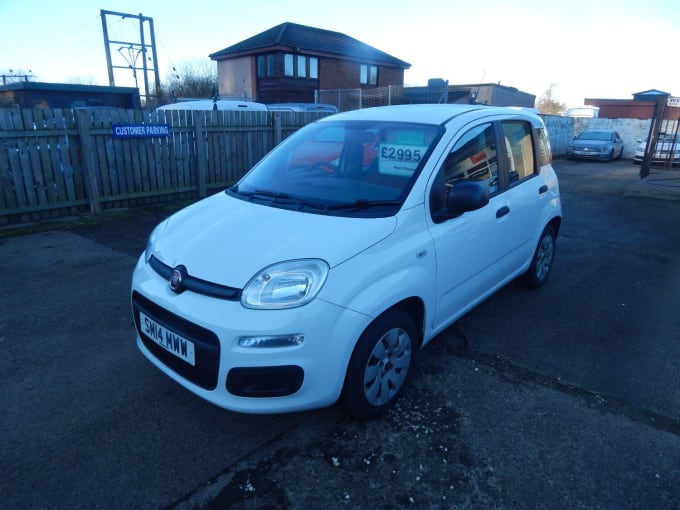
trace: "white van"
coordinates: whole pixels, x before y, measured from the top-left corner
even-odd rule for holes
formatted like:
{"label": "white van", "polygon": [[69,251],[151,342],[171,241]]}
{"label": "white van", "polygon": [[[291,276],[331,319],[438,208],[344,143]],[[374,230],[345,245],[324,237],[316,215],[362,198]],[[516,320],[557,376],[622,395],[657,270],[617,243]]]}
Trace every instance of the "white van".
{"label": "white van", "polygon": [[600,108],[593,106],[581,106],[567,109],[565,113],[565,116],[573,118],[598,118]]}
{"label": "white van", "polygon": [[267,106],[261,103],[246,101],[229,100],[219,99],[205,99],[201,100],[197,100],[183,101],[169,104],[158,107],[157,110],[161,111],[170,110],[206,110],[229,111],[267,111]]}
{"label": "white van", "polygon": [[270,111],[304,112],[317,112],[333,114],[338,113],[338,109],[335,105],[319,103],[277,103],[275,104],[268,104],[267,107]]}
{"label": "white van", "polygon": [[197,395],[228,410],[255,413],[289,412],[325,406],[341,400],[353,417],[373,418],[391,407],[407,383],[418,350],[473,307],[517,277],[530,287],[541,287],[549,276],[562,215],[559,189],[544,123],[538,115],[511,109],[473,105],[406,105],[363,109],[325,117],[290,135],[231,188],[198,202],[168,218],[154,229],[132,275],[131,300],[139,350],[160,370]]}

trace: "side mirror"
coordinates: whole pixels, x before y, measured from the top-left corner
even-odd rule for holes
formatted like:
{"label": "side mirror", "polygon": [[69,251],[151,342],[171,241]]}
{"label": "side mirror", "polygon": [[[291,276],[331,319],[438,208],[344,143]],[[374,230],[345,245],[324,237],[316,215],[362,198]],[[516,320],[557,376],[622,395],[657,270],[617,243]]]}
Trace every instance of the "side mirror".
{"label": "side mirror", "polygon": [[484,183],[473,181],[463,181],[455,184],[448,190],[446,203],[447,213],[454,216],[460,215],[466,212],[477,210],[485,206],[489,201],[489,197],[488,186]]}

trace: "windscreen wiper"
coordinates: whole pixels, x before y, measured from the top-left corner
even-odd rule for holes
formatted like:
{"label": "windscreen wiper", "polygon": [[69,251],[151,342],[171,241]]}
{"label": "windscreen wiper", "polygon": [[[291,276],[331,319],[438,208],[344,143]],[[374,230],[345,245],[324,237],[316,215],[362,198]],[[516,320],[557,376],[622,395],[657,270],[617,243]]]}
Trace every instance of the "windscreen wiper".
{"label": "windscreen wiper", "polygon": [[325,209],[325,206],[299,197],[292,196],[287,193],[260,189],[256,189],[253,191],[243,191],[238,189],[236,185],[229,190],[248,199],[272,199],[272,204],[293,205],[298,205],[318,209]]}
{"label": "windscreen wiper", "polygon": [[396,200],[377,200],[360,199],[353,201],[328,205],[327,210],[360,210],[378,207],[388,207],[401,206],[403,202]]}

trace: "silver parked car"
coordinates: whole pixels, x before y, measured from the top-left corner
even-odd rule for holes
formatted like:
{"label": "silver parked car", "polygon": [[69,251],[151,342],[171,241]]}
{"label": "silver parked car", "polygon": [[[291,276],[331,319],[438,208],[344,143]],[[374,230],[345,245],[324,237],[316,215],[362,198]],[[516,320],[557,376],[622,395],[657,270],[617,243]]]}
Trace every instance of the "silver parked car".
{"label": "silver parked car", "polygon": [[623,142],[620,136],[616,131],[608,130],[586,130],[573,139],[569,146],[567,153],[567,158],[592,159],[607,161],[620,158],[623,151]]}

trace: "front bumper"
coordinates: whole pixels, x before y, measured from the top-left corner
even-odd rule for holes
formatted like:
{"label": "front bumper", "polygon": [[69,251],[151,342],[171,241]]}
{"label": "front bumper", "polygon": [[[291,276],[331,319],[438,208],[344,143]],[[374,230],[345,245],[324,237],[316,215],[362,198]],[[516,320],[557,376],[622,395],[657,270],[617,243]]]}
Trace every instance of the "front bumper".
{"label": "front bumper", "polygon": [[[668,165],[670,162],[673,166],[680,165],[680,154],[674,154],[672,160],[670,152],[666,153],[658,153],[658,152],[653,155],[651,160],[652,164],[663,165]],[[644,153],[636,153],[633,158],[633,162],[637,164],[641,164],[644,158]]]}
{"label": "front bumper", "polygon": [[[304,410],[332,405],[341,395],[346,370],[355,342],[371,320],[368,316],[342,308],[318,298],[304,307],[286,310],[252,310],[243,308],[239,302],[224,300],[189,291],[177,294],[171,290],[166,280],[161,277],[140,258],[133,274],[131,299],[139,349],[150,361],[171,378],[200,397],[218,406],[234,411],[252,413],[272,413]],[[165,349],[145,334],[140,322],[140,313],[194,344],[196,361],[193,365]],[[305,338],[300,344],[281,347],[245,347],[239,344],[239,338],[259,335],[301,335]]]}
{"label": "front bumper", "polygon": [[592,149],[573,148],[569,148],[567,152],[567,157],[575,159],[602,160],[610,160],[610,151],[604,151]]}

